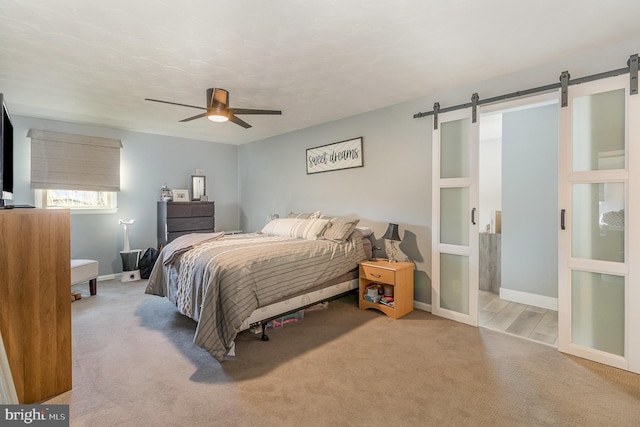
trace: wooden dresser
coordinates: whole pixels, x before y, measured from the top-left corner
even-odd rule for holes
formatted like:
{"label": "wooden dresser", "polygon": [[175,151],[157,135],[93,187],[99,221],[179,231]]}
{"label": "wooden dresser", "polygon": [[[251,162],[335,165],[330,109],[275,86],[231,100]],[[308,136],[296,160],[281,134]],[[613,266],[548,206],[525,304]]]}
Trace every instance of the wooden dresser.
{"label": "wooden dresser", "polygon": [[214,202],[169,202],[159,201],[157,205],[157,233],[158,247],[163,246],[182,235],[192,233],[209,233],[214,232],[215,226],[215,215]]}
{"label": "wooden dresser", "polygon": [[36,403],[72,389],[72,351],[70,285],[70,210],[12,209],[0,211],[0,330],[4,343],[18,399],[21,404]]}

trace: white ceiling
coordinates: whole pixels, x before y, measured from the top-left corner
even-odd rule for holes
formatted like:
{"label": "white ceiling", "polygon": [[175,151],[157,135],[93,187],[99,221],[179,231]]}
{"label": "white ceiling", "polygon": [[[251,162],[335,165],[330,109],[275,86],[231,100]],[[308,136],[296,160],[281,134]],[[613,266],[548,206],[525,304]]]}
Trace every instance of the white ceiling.
{"label": "white ceiling", "polygon": [[[339,0],[248,0],[228,1],[206,0],[0,0],[0,87],[13,114],[100,125],[150,133],[236,144],[249,142],[423,97],[436,91],[492,78],[632,39],[639,34],[640,1],[636,0]],[[205,105],[205,90],[211,86],[230,90],[230,107],[283,110],[283,116],[239,116],[254,126],[247,130],[232,123],[212,123],[205,118],[181,124],[178,120],[198,114],[200,110],[143,101],[152,98],[193,105]]]}

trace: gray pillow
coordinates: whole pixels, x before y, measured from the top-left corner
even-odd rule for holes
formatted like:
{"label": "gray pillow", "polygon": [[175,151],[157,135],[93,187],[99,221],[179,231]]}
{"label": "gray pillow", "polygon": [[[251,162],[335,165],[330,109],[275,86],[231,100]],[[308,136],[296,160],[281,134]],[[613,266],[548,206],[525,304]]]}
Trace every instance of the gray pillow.
{"label": "gray pillow", "polygon": [[347,239],[353,232],[355,228],[359,221],[359,219],[340,218],[333,218],[331,221],[331,226],[326,229],[323,235],[324,239],[340,242],[345,242]]}

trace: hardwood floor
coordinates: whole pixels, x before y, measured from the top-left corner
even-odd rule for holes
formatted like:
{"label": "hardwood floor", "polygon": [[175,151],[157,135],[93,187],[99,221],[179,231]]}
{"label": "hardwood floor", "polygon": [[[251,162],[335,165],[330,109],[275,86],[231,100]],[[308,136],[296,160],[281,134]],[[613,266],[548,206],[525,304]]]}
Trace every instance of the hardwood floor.
{"label": "hardwood floor", "polygon": [[479,326],[523,337],[549,345],[557,347],[558,324],[558,317],[557,312],[532,306],[501,300],[497,294],[487,291],[479,290]]}

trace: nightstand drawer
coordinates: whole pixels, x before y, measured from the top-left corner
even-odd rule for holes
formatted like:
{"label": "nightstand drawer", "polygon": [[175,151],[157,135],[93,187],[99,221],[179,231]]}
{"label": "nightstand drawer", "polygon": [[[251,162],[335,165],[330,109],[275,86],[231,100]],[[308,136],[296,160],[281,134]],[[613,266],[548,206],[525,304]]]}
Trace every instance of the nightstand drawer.
{"label": "nightstand drawer", "polygon": [[389,270],[367,266],[361,266],[361,272],[360,276],[365,279],[383,283],[391,284],[395,284],[395,271]]}

